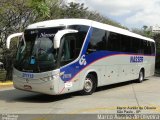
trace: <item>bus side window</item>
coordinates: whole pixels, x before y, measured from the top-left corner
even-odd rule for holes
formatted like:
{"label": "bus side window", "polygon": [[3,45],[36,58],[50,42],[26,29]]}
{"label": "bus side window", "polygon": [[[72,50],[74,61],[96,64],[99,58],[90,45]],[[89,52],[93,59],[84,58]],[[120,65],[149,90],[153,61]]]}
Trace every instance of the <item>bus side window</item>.
{"label": "bus side window", "polygon": [[112,51],[120,51],[121,47],[120,43],[121,44],[120,42],[121,38],[120,34],[112,32],[108,32],[108,37],[107,46],[107,50]]}
{"label": "bus side window", "polygon": [[76,34],[76,44],[75,53],[75,57],[76,59],[79,55],[82,48],[83,43],[86,35],[87,33],[83,31],[79,32]]}
{"label": "bus side window", "polygon": [[93,30],[91,38],[88,46],[87,53],[88,54],[92,53],[93,52],[104,50],[106,50],[106,43],[107,45],[106,41],[107,42],[106,38],[106,34],[105,30],[100,29],[96,28],[93,28]]}
{"label": "bus side window", "polygon": [[148,42],[145,40],[143,41],[144,45],[143,43],[144,47],[144,54],[148,54],[149,53],[148,48]]}
{"label": "bus side window", "polygon": [[144,50],[143,41],[142,39],[139,39],[139,48],[138,53],[140,54],[144,54]]}
{"label": "bus side window", "polygon": [[154,42],[151,42],[151,54],[154,55],[155,55],[155,46]]}
{"label": "bus side window", "polygon": [[62,65],[64,65],[74,60],[75,56],[75,37],[73,36],[65,36],[64,39],[61,53],[61,57],[60,60]]}

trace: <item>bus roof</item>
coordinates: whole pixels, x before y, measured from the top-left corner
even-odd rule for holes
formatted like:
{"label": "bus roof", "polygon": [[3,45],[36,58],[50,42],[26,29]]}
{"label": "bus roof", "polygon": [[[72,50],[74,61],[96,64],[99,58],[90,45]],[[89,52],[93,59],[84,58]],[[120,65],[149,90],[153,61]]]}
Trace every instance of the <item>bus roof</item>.
{"label": "bus roof", "polygon": [[73,19],[69,18],[71,19],[59,19],[44,21],[32,24],[27,27],[27,29],[45,28],[50,27],[66,26],[71,25],[83,25],[90,26],[98,28],[107,30],[108,31],[114,32],[122,34],[129,36],[131,36],[137,38],[146,40],[154,42],[154,40],[143,36],[138,34],[136,34],[124,29],[116,27],[106,24],[105,24],[91,20],[85,19]]}

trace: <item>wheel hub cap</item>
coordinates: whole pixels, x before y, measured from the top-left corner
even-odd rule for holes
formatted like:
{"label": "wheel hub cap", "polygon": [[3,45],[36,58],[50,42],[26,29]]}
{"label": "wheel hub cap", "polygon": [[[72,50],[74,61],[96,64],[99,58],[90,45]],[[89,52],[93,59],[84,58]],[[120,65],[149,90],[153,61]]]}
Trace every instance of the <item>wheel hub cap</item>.
{"label": "wheel hub cap", "polygon": [[91,80],[87,78],[85,81],[84,89],[86,92],[90,92],[92,90],[93,84]]}

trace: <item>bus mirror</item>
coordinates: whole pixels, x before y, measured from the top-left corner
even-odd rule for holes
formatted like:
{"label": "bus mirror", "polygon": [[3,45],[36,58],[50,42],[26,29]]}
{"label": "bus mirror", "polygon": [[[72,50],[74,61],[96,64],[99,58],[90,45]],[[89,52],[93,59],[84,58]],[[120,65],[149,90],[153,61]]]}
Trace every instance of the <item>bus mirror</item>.
{"label": "bus mirror", "polygon": [[60,47],[60,43],[61,39],[65,34],[72,33],[77,33],[79,31],[70,29],[64,29],[66,30],[61,30],[56,33],[54,39],[54,48],[56,49]]}
{"label": "bus mirror", "polygon": [[16,34],[12,34],[8,36],[6,43],[6,46],[9,50],[10,46],[10,43],[11,39],[15,37],[22,36],[23,33],[14,33]]}

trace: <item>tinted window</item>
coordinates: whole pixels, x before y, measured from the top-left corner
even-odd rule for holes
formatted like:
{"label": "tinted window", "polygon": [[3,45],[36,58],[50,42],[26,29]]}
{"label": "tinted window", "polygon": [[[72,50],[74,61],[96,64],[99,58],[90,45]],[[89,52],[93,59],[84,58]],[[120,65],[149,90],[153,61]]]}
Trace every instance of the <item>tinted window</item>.
{"label": "tinted window", "polygon": [[69,29],[73,29],[78,30],[78,33],[74,34],[73,36],[77,37],[76,38],[76,39],[75,43],[76,41],[75,45],[76,43],[75,50],[75,54],[76,56],[74,57],[78,57],[82,48],[83,43],[89,28],[89,26],[79,25],[72,25],[68,26]]}
{"label": "tinted window", "polygon": [[61,55],[60,59],[61,63],[61,65],[64,65],[74,60],[75,56],[75,43],[76,39],[75,36],[71,35],[73,34],[69,34],[67,35],[66,35],[63,37],[61,42],[62,46],[61,53],[60,53]]}
{"label": "tinted window", "polygon": [[58,50],[56,49],[54,49],[54,44],[53,40],[54,36],[57,32],[58,31],[63,29],[66,27],[57,27],[53,28],[49,28],[37,29],[25,30],[24,34],[26,45],[25,47],[23,39],[21,40],[20,41],[17,53],[15,64],[14,63],[15,68],[21,71],[27,72],[27,71],[36,73],[41,72],[49,71],[55,69],[57,66],[57,58]]}
{"label": "tinted window", "polygon": [[94,52],[100,50],[106,50],[106,32],[103,30],[95,28],[93,28],[92,34],[88,47],[87,52],[89,53]]}
{"label": "tinted window", "polygon": [[152,41],[151,43],[151,53],[154,54],[155,54],[155,45]]}
{"label": "tinted window", "polygon": [[138,38],[132,37],[125,35],[124,35],[117,33],[106,31],[100,29],[94,28],[93,31],[92,35],[91,40],[88,47],[88,53],[93,52],[99,50],[117,51],[118,52],[125,52],[139,54],[154,54],[155,52],[155,47],[154,43],[144,40]]}
{"label": "tinted window", "polygon": [[140,46],[140,40],[136,38],[132,38],[132,52],[135,53],[139,53],[140,51],[139,52]]}
{"label": "tinted window", "polygon": [[86,32],[87,32],[89,28],[89,26],[81,25],[71,25],[66,28],[77,30],[80,32],[83,32],[81,31]]}
{"label": "tinted window", "polygon": [[148,54],[151,54],[152,53],[151,48],[151,42],[150,41],[146,42],[148,43],[147,46],[148,50]]}
{"label": "tinted window", "polygon": [[108,32],[107,36],[108,35],[107,49],[107,50],[112,51],[120,51],[121,48],[120,43],[121,45],[120,41],[121,37],[120,34],[112,32]]}
{"label": "tinted window", "polygon": [[139,49],[138,53],[143,54],[144,54],[144,43],[142,39],[139,39]]}
{"label": "tinted window", "polygon": [[144,54],[148,54],[148,45],[147,41],[144,40],[143,42],[144,48]]}
{"label": "tinted window", "polygon": [[121,51],[124,52],[132,52],[132,48],[131,50],[132,46],[132,38],[128,36],[122,35],[121,36]]}

